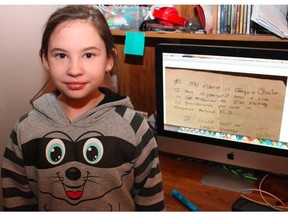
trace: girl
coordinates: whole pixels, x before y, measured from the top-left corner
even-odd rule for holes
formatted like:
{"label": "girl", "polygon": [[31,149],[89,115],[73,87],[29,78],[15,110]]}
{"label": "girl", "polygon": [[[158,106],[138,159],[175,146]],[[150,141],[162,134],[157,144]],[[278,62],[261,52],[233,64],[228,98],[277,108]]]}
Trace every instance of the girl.
{"label": "girl", "polygon": [[33,102],[33,109],[16,123],[5,151],[2,168],[2,183],[4,202],[3,210],[53,210],[124,211],[143,210],[156,211],[165,209],[164,198],[156,141],[146,121],[135,111],[128,97],[123,97],[105,88],[100,87],[106,73],[112,70],[116,57],[116,53],[113,43],[113,37],[102,13],[92,7],[84,6],[67,6],[56,11],[50,16],[43,34],[40,55],[43,66],[48,73],[57,91],[45,94]]}

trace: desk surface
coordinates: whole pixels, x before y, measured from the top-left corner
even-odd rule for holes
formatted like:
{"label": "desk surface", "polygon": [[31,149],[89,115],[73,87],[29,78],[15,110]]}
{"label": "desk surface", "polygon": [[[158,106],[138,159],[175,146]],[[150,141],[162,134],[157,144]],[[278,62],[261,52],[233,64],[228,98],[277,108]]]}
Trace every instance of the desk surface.
{"label": "desk surface", "polygon": [[[186,207],[171,195],[171,190],[176,189],[179,191],[202,211],[230,211],[233,204],[237,199],[241,197],[240,193],[217,188],[205,185],[201,183],[201,180],[208,170],[211,164],[206,163],[200,163],[192,160],[178,160],[179,156],[164,153],[160,152],[159,158],[162,172],[163,182],[167,211],[189,211]],[[288,176],[278,176],[270,174],[262,183],[262,189],[273,194],[282,200],[287,199],[288,195]],[[259,193],[259,192],[255,191],[253,193],[245,195],[255,200],[263,202]],[[265,173],[257,172],[258,178],[253,188],[257,189],[262,179],[265,175]],[[273,198],[265,195],[265,199],[272,203],[277,201]],[[288,206],[287,202],[285,206]]]}

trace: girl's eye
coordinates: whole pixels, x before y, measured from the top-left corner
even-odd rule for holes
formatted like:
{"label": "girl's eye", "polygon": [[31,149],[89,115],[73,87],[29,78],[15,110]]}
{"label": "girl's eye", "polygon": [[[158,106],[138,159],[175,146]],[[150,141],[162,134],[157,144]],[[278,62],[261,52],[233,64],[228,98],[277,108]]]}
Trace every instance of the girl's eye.
{"label": "girl's eye", "polygon": [[91,53],[85,53],[84,56],[86,58],[91,58],[96,55],[93,54]]}
{"label": "girl's eye", "polygon": [[56,58],[57,57],[62,59],[66,57],[66,54],[62,53],[58,53],[60,54],[56,54]]}

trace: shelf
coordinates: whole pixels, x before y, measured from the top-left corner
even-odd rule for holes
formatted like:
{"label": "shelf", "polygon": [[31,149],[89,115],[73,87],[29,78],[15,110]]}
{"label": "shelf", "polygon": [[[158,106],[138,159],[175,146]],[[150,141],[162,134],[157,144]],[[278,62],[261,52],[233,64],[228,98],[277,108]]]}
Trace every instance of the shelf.
{"label": "shelf", "polygon": [[[163,32],[165,33],[159,32],[147,31],[143,33],[145,33],[145,37],[150,38],[156,38],[177,39],[184,39],[205,40],[213,40],[234,41],[253,41],[274,42],[288,42],[288,40],[286,39],[282,39],[276,36],[270,35],[241,35],[233,34],[235,35],[227,34],[201,34],[170,32]],[[125,30],[113,30],[111,31],[114,36],[125,36],[126,32]],[[135,32],[141,32],[136,30],[135,30]]]}

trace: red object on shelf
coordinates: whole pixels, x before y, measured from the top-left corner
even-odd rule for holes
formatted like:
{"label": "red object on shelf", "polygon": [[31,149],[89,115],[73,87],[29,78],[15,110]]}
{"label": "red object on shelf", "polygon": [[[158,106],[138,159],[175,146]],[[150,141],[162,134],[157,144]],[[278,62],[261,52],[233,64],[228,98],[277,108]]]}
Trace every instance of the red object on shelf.
{"label": "red object on shelf", "polygon": [[196,9],[197,11],[200,23],[203,29],[205,29],[206,25],[205,14],[203,8],[199,5],[197,5]]}
{"label": "red object on shelf", "polygon": [[159,22],[160,23],[169,26],[177,25],[184,26],[187,20],[184,18],[179,16],[178,12],[175,8],[171,7],[161,7],[163,8],[155,9],[154,8],[153,15]]}

